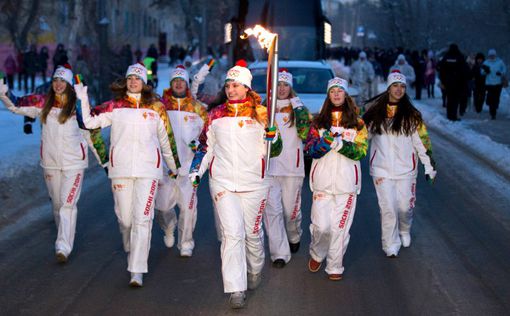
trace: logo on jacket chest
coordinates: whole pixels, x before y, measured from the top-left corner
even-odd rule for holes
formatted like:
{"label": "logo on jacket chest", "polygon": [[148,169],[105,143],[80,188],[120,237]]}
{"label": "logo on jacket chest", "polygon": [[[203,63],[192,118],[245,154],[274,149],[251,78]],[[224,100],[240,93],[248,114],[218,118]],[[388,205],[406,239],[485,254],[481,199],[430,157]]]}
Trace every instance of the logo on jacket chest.
{"label": "logo on jacket chest", "polygon": [[185,115],[183,119],[185,121],[183,122],[189,123],[187,122],[191,123],[196,122],[198,117],[195,115]]}
{"label": "logo on jacket chest", "polygon": [[145,120],[150,119],[148,120],[152,120],[156,119],[156,117],[155,113],[149,112],[144,111],[142,114],[142,115],[144,119]]}
{"label": "logo on jacket chest", "polygon": [[250,127],[255,125],[256,123],[256,121],[252,119],[246,119],[238,121],[238,123],[239,127],[243,128],[243,126],[245,126]]}

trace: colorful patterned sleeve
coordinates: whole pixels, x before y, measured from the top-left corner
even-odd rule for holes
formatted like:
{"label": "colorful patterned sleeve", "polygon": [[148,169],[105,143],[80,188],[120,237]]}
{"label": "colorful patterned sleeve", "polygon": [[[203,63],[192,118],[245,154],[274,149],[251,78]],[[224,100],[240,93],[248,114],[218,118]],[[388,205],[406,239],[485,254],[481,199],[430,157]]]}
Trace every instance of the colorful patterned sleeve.
{"label": "colorful patterned sleeve", "polygon": [[277,140],[272,143],[271,146],[270,154],[270,158],[276,157],[280,155],[283,149],[283,144],[281,136],[277,126],[276,124],[277,132]]}
{"label": "colorful patterned sleeve", "polygon": [[156,102],[151,105],[151,109],[152,109],[157,112],[163,121],[165,128],[167,132],[172,153],[176,166],[176,168],[180,168],[181,165],[179,160],[177,151],[177,147],[174,134],[164,105],[160,102]]}
{"label": "colorful patterned sleeve", "polygon": [[309,131],[311,122],[311,115],[306,107],[302,106],[304,107],[299,107],[294,109],[294,113],[297,132],[298,133],[298,137],[304,142],[306,141]]}
{"label": "colorful patterned sleeve", "polygon": [[92,144],[92,146],[99,161],[99,162],[102,166],[106,166],[107,163],[109,159],[108,155],[108,151],[103,136],[102,138],[101,129],[96,129],[88,131],[90,132],[90,140]]}
{"label": "colorful patterned sleeve", "polygon": [[337,152],[347,157],[356,161],[360,160],[366,156],[368,147],[368,132],[366,127],[362,119],[358,119],[358,129],[353,143],[342,139],[343,144],[342,148]]}
{"label": "colorful patterned sleeve", "polygon": [[213,120],[222,117],[224,114],[224,106],[219,106],[211,111],[208,115],[207,120],[205,124],[199,137],[199,143],[193,159],[190,168],[189,172],[191,173],[196,172],[200,172],[201,168],[201,166],[205,157],[208,153],[208,135],[209,127]]}
{"label": "colorful patterned sleeve", "polygon": [[321,136],[319,131],[315,126],[311,126],[309,130],[308,136],[305,144],[304,153],[305,155],[315,159],[318,159],[322,157],[331,150],[330,143],[325,139]]}
{"label": "colorful patterned sleeve", "polygon": [[422,123],[417,129],[418,134],[421,141],[426,150],[426,154],[429,158],[432,166],[435,168],[435,162],[432,156],[432,146],[428,132],[426,126]]}
{"label": "colorful patterned sleeve", "polygon": [[193,109],[194,111],[203,121],[204,126],[207,124],[208,120],[208,114],[205,107],[198,101],[194,101],[193,104],[194,105]]}
{"label": "colorful patterned sleeve", "polygon": [[45,95],[38,95],[32,94],[34,95],[29,95],[17,98],[11,95],[4,102],[7,108],[12,112],[18,114],[27,116],[32,118],[36,118],[41,112],[44,106],[45,102]]}

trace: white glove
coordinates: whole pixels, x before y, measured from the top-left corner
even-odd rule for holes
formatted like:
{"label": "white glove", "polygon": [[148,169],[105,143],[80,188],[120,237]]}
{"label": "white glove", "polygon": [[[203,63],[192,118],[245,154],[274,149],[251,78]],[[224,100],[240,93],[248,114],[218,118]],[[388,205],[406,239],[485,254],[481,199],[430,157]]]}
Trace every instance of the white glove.
{"label": "white glove", "polygon": [[354,142],[355,138],[357,134],[356,130],[354,129],[347,129],[343,131],[342,134],[343,139],[350,142]]}
{"label": "white glove", "polygon": [[299,98],[300,97],[295,97],[290,99],[290,102],[294,110],[295,109],[301,107],[305,106],[304,105],[302,102]]}
{"label": "white glove", "polygon": [[343,131],[344,133],[344,128],[342,127],[335,126],[331,126],[330,129],[331,134],[335,136],[335,137],[339,135],[342,135]]}
{"label": "white glove", "polygon": [[330,146],[332,150],[337,151],[339,151],[343,146],[343,140],[341,135],[336,137],[335,138],[335,139]]}
{"label": "white glove", "polygon": [[208,64],[204,64],[196,74],[195,73],[194,80],[196,81],[200,84],[204,82],[207,75],[210,73]]}
{"label": "white glove", "polygon": [[79,83],[74,85],[74,89],[78,99],[82,100],[84,99],[88,99],[88,95],[87,93],[88,87],[83,85],[83,83]]}
{"label": "white glove", "polygon": [[193,187],[197,187],[199,185],[200,181],[200,177],[198,172],[192,172],[189,174],[189,178],[191,183]]}
{"label": "white glove", "polygon": [[0,96],[7,96],[7,94],[9,90],[8,86],[4,81],[3,79],[0,79]]}

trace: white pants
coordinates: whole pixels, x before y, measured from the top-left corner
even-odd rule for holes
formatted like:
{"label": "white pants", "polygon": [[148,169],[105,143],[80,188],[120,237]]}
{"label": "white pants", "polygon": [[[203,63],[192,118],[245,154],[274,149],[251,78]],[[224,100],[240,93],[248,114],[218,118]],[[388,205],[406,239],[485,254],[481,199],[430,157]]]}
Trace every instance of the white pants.
{"label": "white pants", "polygon": [[222,233],[221,257],[222,259],[222,273],[225,293],[230,293],[240,291],[245,291],[247,288],[247,273],[256,274],[261,273],[264,263],[265,256],[264,251],[263,222],[263,214],[266,202],[267,193],[268,189],[266,188],[260,190],[247,192],[231,192],[210,181],[212,197],[217,210]]}
{"label": "white pants", "polygon": [[44,177],[52,203],[55,222],[57,227],[58,233],[55,245],[56,252],[61,252],[68,257],[73,248],[76,228],[77,214],[77,203],[79,199],[82,187],[84,173],[84,169],[70,170],[63,171],[63,170],[44,169]]}
{"label": "white pants", "polygon": [[385,178],[375,178],[374,176],[373,180],[377,195],[381,215],[382,247],[387,255],[398,254],[401,246],[401,242],[399,234],[404,233],[410,233],[412,222],[413,211],[416,198],[416,178],[394,180]]}
{"label": "white pants", "polygon": [[124,249],[128,254],[128,271],[134,273],[148,273],[147,263],[150,249],[152,224],[154,215],[154,210],[155,198],[158,187],[158,180],[146,178],[112,178],[112,188],[114,200],[114,206],[123,240]]}
{"label": "white pants", "polygon": [[173,234],[177,223],[177,216],[175,210],[176,204],[179,208],[178,231],[178,237],[177,248],[183,252],[192,252],[194,248],[193,232],[195,228],[197,217],[197,199],[196,188],[193,187],[188,177],[179,175],[175,180],[165,176],[159,181],[158,190],[158,194],[156,198],[156,209],[160,211],[157,218],[160,226],[165,232],[165,234]]}
{"label": "white pants", "polygon": [[356,206],[357,196],[355,193],[334,195],[319,191],[315,191],[313,195],[313,200],[311,214],[311,222],[310,229],[311,235],[310,254],[313,259],[318,262],[322,262],[327,256],[327,265],[325,271],[329,274],[342,274],[344,270],[343,263],[343,257],[346,251],[350,238],[349,230],[352,224]]}
{"label": "white pants", "polygon": [[268,237],[271,260],[282,259],[289,263],[291,256],[289,243],[299,243],[302,234],[301,223],[302,219],[301,210],[301,194],[303,182],[303,177],[287,176],[276,176],[271,179],[267,206],[264,215],[264,224]]}

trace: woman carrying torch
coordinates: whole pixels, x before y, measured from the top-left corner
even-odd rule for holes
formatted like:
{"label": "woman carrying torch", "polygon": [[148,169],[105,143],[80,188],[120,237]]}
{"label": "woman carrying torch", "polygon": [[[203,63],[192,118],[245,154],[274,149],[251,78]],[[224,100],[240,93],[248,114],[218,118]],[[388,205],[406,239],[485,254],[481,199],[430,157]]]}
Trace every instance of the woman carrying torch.
{"label": "woman carrying torch", "polygon": [[246,289],[254,290],[260,284],[265,255],[262,222],[269,185],[266,179],[266,142],[272,142],[271,157],[278,156],[282,149],[281,140],[277,135],[275,127],[268,127],[267,109],[260,104],[261,97],[251,89],[252,76],[245,63],[239,63],[227,72],[224,88],[226,96],[225,102],[211,110],[208,115],[208,121],[204,128],[200,137],[200,144],[190,169],[190,179],[196,186],[199,179],[209,168],[209,182],[212,199],[218,214],[222,235],[221,257],[222,261],[222,273],[225,293],[231,293],[229,303],[231,307],[235,309],[244,307],[246,297],[245,293]]}

